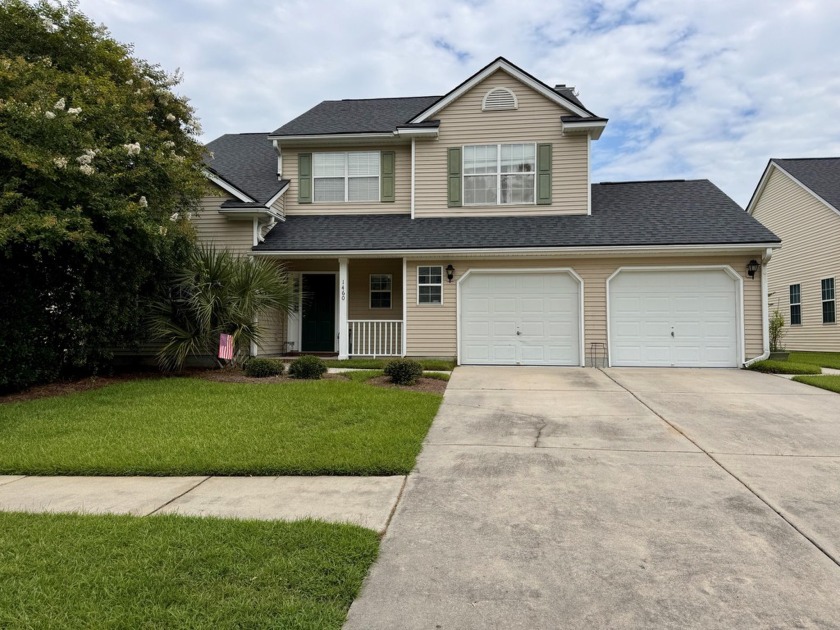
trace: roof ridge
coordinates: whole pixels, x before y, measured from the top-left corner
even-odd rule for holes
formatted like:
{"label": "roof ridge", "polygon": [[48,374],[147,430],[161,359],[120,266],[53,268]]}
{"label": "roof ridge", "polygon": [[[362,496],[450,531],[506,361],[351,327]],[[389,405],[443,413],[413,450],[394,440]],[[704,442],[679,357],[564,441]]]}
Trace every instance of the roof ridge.
{"label": "roof ridge", "polygon": [[437,95],[422,95],[420,96],[408,96],[386,97],[353,98],[325,100],[322,102],[336,102],[359,101],[386,100],[405,100],[410,99],[433,98],[442,98]]}
{"label": "roof ridge", "polygon": [[696,179],[663,179],[641,180],[615,181],[594,182],[593,185],[622,185],[627,184],[650,183],[679,183],[692,182],[709,181],[704,178],[698,178]]}
{"label": "roof ridge", "polygon": [[840,156],[833,157],[829,156],[827,157],[813,157],[791,158],[771,158],[771,161],[794,161],[817,160],[836,160],[840,159]]}

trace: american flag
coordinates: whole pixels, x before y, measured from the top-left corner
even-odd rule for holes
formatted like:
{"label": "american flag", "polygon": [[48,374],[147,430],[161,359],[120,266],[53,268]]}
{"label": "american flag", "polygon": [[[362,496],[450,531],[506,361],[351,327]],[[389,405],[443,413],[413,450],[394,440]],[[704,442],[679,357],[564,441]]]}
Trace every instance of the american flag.
{"label": "american flag", "polygon": [[234,351],[233,336],[228,334],[221,334],[220,337],[218,357],[221,359],[232,360]]}

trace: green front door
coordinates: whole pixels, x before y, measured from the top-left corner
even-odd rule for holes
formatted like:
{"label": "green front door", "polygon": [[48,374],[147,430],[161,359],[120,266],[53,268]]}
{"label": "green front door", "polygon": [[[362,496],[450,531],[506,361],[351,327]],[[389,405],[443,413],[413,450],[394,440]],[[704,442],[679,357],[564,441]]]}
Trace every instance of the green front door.
{"label": "green front door", "polygon": [[302,274],[303,306],[301,352],[333,352],[335,348],[335,319],[336,279],[334,274]]}

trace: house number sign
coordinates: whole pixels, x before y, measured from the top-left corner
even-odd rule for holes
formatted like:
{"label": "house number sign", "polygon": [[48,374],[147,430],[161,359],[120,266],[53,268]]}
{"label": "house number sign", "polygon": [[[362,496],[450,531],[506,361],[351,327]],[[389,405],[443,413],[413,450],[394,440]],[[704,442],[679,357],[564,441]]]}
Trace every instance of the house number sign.
{"label": "house number sign", "polygon": [[345,301],[346,298],[345,285],[344,281],[342,281],[341,286],[341,301]]}

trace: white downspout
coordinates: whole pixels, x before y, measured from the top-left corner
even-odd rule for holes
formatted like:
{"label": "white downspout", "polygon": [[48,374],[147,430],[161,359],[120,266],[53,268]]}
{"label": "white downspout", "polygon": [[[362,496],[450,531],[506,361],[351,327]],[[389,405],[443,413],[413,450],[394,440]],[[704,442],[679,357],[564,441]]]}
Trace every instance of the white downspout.
{"label": "white downspout", "polygon": [[763,352],[760,356],[750,359],[743,364],[745,368],[758,361],[766,360],[770,354],[769,329],[769,298],[768,293],[769,289],[768,282],[767,265],[772,255],[772,249],[767,248],[762,258],[760,271],[761,275],[762,307],[762,318]]}

